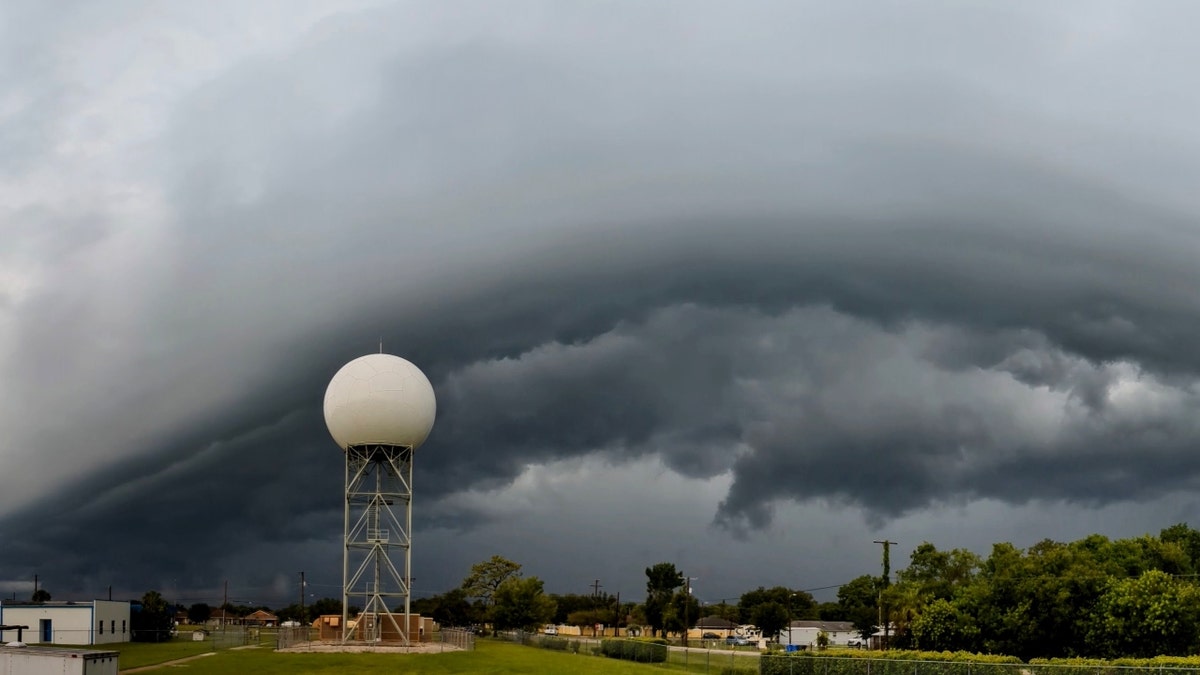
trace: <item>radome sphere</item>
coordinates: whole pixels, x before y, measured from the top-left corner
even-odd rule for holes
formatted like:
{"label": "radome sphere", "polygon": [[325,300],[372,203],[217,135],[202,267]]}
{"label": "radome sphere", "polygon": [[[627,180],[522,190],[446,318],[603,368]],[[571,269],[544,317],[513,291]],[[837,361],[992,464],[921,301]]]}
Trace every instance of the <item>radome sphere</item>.
{"label": "radome sphere", "polygon": [[436,412],[436,401],[432,385],[422,371],[409,361],[393,355],[379,353],[366,355],[350,361],[337,372],[329,383],[324,400],[324,415],[327,426],[334,439],[343,450],[354,445],[374,444],[418,447],[426,439],[432,428]]}

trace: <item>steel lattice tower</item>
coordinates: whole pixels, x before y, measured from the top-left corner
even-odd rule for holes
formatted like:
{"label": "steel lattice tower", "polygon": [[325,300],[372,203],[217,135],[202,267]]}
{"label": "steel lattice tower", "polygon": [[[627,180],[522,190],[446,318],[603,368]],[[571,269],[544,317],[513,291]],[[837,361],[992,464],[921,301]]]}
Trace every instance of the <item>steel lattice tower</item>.
{"label": "steel lattice tower", "polygon": [[[343,641],[358,640],[373,642],[382,641],[385,624],[408,645],[410,622],[412,492],[412,446],[360,445],[348,447],[346,451],[343,582]],[[361,600],[363,608],[355,625],[349,626],[349,609],[352,600]],[[398,625],[392,611],[403,598],[403,623]],[[391,556],[392,551],[403,552],[403,564],[398,568]]]}

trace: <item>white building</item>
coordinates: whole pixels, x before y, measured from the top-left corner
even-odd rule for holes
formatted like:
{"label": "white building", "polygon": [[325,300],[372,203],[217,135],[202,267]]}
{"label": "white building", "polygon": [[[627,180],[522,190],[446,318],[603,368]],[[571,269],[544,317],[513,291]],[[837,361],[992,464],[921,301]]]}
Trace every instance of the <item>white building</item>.
{"label": "white building", "polygon": [[863,645],[860,633],[855,630],[851,622],[837,621],[823,621],[797,620],[791,622],[790,626],[782,631],[780,635],[780,643],[786,645],[797,645],[809,650],[817,648],[819,633],[824,632],[829,639],[828,646],[854,647]]}
{"label": "white building", "polygon": [[[17,604],[0,600],[0,625],[22,625],[30,627],[22,632],[22,641],[28,644],[87,645],[130,642],[130,602],[96,600],[88,602],[50,602],[42,604]],[[17,630],[0,632],[0,643],[17,641]]]}

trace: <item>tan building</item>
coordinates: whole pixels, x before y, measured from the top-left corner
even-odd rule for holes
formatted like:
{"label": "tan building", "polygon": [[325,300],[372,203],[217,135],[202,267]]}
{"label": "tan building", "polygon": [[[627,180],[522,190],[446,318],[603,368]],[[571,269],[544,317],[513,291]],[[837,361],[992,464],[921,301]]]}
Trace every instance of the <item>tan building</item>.
{"label": "tan building", "polygon": [[[343,631],[341,615],[322,615],[311,624],[318,630],[320,641],[341,641]],[[410,636],[412,641],[428,641],[433,632],[438,630],[438,624],[430,618],[410,614]],[[400,642],[402,638],[397,630],[404,622],[404,614],[393,614],[380,616],[381,642]],[[363,636],[375,633],[370,625],[365,623],[360,631],[357,622],[363,618],[349,619],[349,626],[356,629],[353,641],[363,642]],[[371,617],[364,619],[369,622]]]}

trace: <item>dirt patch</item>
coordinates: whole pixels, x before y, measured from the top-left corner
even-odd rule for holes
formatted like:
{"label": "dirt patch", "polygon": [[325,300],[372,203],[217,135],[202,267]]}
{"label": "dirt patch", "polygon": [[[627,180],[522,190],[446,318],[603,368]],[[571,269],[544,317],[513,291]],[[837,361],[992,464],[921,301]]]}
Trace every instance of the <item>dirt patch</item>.
{"label": "dirt patch", "polygon": [[308,642],[277,650],[278,653],[369,653],[373,652],[395,654],[433,654],[446,652],[461,651],[459,647],[443,643],[421,643],[408,646],[379,644],[368,645],[362,644],[345,644],[338,642]]}

